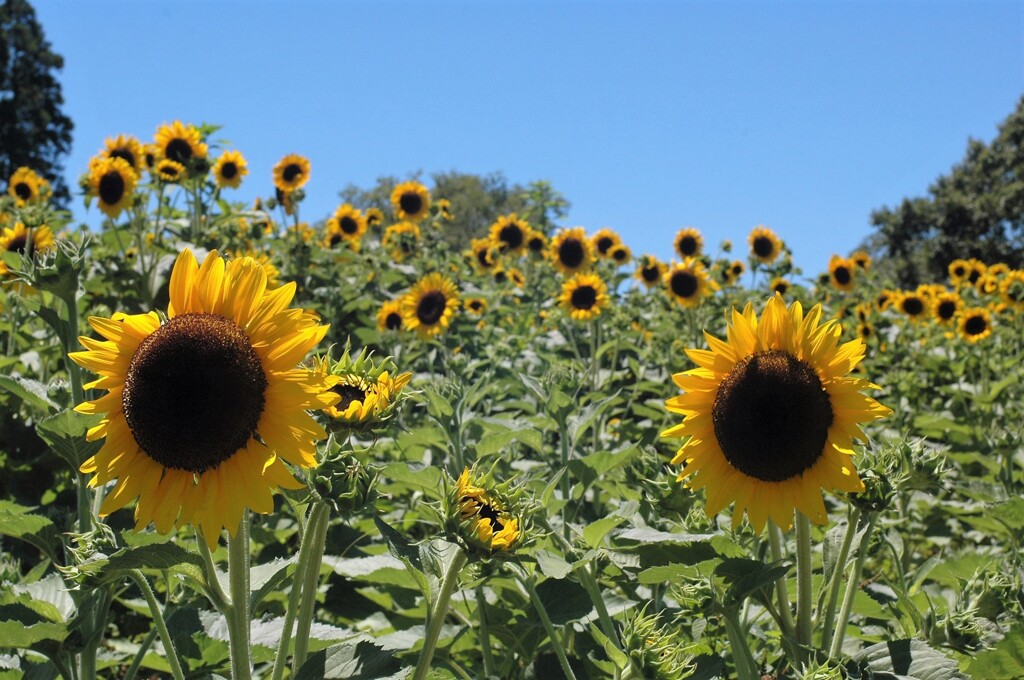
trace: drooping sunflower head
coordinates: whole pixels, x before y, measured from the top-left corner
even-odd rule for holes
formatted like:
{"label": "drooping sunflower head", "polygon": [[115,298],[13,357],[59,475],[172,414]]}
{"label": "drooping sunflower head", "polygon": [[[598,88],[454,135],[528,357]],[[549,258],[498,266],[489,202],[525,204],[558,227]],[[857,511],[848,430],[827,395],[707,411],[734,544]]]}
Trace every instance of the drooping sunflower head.
{"label": "drooping sunflower head", "polygon": [[940,294],[933,299],[931,308],[936,322],[942,325],[950,325],[963,305],[960,295],[954,292],[945,292]]}
{"label": "drooping sunflower head", "polygon": [[643,255],[633,276],[649,289],[661,285],[664,275],[668,268],[666,264],[655,257],[651,255]]}
{"label": "drooping sunflower head", "polygon": [[482,316],[487,309],[487,302],[484,298],[478,297],[470,297],[465,300],[464,307],[467,312],[475,316]]}
{"label": "drooping sunflower head", "polygon": [[925,298],[918,291],[900,291],[896,305],[900,312],[912,321],[919,321],[924,318],[928,309]]}
{"label": "drooping sunflower head", "polygon": [[356,208],[346,203],[337,208],[331,219],[327,223],[328,234],[336,234],[338,238],[350,241],[359,241],[367,230],[366,217]]}
{"label": "drooping sunflower head", "polygon": [[296,291],[294,282],[269,291],[263,266],[248,257],[227,261],[212,251],[201,266],[187,249],[177,259],[171,275],[166,323],[155,313],[89,318],[90,326],[105,339],[80,338],[85,351],[70,354],[74,361],[100,376],[86,388],[109,390],[103,397],[77,405],[78,412],[104,416],[87,434],[90,441],[105,439],[102,449],[82,465],[81,472],[92,473],[91,487],[118,480],[99,510],[105,516],[136,499],[136,529],[154,523],[160,534],[187,523],[201,527],[210,546],[215,545],[223,527],[233,534],[246,507],[263,514],[273,511],[273,489],[300,487],[282,461],[304,468],[316,465],[315,442],[327,434],[305,411],[331,406],[339,397],[330,391],[334,378],[296,366],[327,332],[314,313],[288,307]]}
{"label": "drooping sunflower head", "polygon": [[521,255],[525,249],[527,236],[532,230],[528,222],[514,214],[502,215],[491,225],[489,232],[490,243],[501,252],[517,255]]}
{"label": "drooping sunflower head", "polygon": [[527,235],[526,240],[526,246],[529,253],[536,256],[543,256],[544,253],[548,246],[547,238],[544,233],[535,229],[531,229]]}
{"label": "drooping sunflower head", "polygon": [[771,263],[777,258],[782,248],[782,243],[774,231],[764,226],[759,225],[752,230],[748,237],[751,258],[763,263]]}
{"label": "drooping sunflower head", "polygon": [[448,326],[452,317],[459,305],[459,294],[456,285],[448,278],[436,272],[428,274],[418,281],[401,299],[402,314],[404,326],[407,330],[415,331],[421,338],[429,338],[443,332]]}
{"label": "drooping sunflower head", "polygon": [[377,314],[377,327],[379,331],[400,331],[403,327],[403,322],[401,312],[401,304],[399,300],[391,300],[383,303]]}
{"label": "drooping sunflower head", "polygon": [[737,528],[745,512],[755,532],[760,533],[770,517],[780,528],[792,527],[795,509],[819,525],[828,521],[821,493],[822,489],[855,492],[864,490],[851,459],[853,439],[867,440],[858,425],[888,415],[891,411],[860,391],[876,387],[867,381],[847,376],[863,359],[865,348],[861,338],[840,345],[841,327],[834,321],[823,322],[820,305],[805,313],[797,301],[787,308],[780,294],[768,301],[760,320],[749,303],[742,313],[733,309],[725,341],[707,335],[712,350],[686,350],[698,367],[673,377],[684,393],[667,401],[667,409],[684,417],[683,423],[665,431],[662,436],[686,439],[671,463],[683,466],[678,478],[690,489],[706,489],[707,513],[712,517],[733,502],[732,524]]}
{"label": "drooping sunflower head", "polygon": [[1010,307],[1018,311],[1024,310],[1024,271],[1018,270],[1012,270],[1005,275],[1000,284],[1000,291],[1001,299]]}
{"label": "drooping sunflower head", "polygon": [[515,496],[509,492],[509,484],[494,485],[490,475],[481,475],[466,467],[457,481],[446,477],[446,530],[450,537],[476,556],[485,558],[506,556],[523,544],[525,525],[524,518],[509,510],[515,505]]}
{"label": "drooping sunflower head", "polygon": [[315,361],[316,369],[326,375],[335,377],[336,381],[331,391],[339,396],[339,401],[325,408],[325,412],[331,419],[330,426],[337,434],[344,435],[354,431],[366,432],[379,430],[395,416],[398,403],[405,395],[402,391],[411,378],[411,373],[396,375],[397,367],[389,356],[377,362],[365,348],[354,359],[348,347],[336,361],[325,355]]}
{"label": "drooping sunflower head", "polygon": [[711,279],[703,265],[698,259],[688,258],[682,262],[675,263],[668,269],[664,276],[664,283],[667,293],[680,304],[686,307],[695,307],[702,301],[703,297],[710,294],[718,288],[717,284]]}
{"label": "drooping sunflower head", "polygon": [[829,272],[832,285],[836,288],[843,291],[852,291],[855,281],[855,269],[856,265],[849,259],[834,254],[829,261]]}
{"label": "drooping sunflower head", "polygon": [[309,159],[299,154],[287,154],[273,167],[273,183],[278,190],[287,194],[303,187],[308,181],[310,177],[311,167]]}
{"label": "drooping sunflower head", "polygon": [[592,238],[592,242],[595,250],[598,257],[604,258],[609,257],[613,248],[622,243],[621,238],[618,233],[609,228],[602,228],[595,233]]}
{"label": "drooping sunflower head", "polygon": [[986,308],[980,307],[975,307],[963,310],[960,314],[958,325],[958,329],[961,336],[970,343],[976,343],[990,336],[992,332],[992,320],[990,312]]}
{"label": "drooping sunflower head", "polygon": [[389,250],[392,258],[397,262],[402,262],[406,258],[418,251],[421,237],[420,227],[415,223],[405,221],[387,227],[382,242],[382,246]]}
{"label": "drooping sunflower head", "polygon": [[869,254],[863,250],[857,250],[850,257],[850,259],[858,269],[861,269],[866,271],[870,269],[872,261]]}
{"label": "drooping sunflower head", "polygon": [[184,165],[178,162],[167,159],[162,159],[157,162],[155,170],[156,177],[160,181],[169,184],[178,184],[187,178],[187,171]]}
{"label": "drooping sunflower head", "polygon": [[594,260],[593,245],[591,240],[587,236],[583,226],[560,230],[552,241],[550,246],[549,257],[559,271],[564,275],[569,275],[589,269]]}
{"label": "drooping sunflower head", "polygon": [[587,321],[600,315],[603,309],[609,306],[610,302],[607,286],[596,274],[579,273],[565,280],[558,301],[567,314],[575,321]]}
{"label": "drooping sunflower head", "polygon": [[632,257],[631,251],[629,247],[623,244],[616,244],[609,252],[609,258],[618,265],[621,266],[628,264]]}
{"label": "drooping sunflower head", "polygon": [[122,158],[100,158],[91,164],[88,181],[90,194],[97,199],[100,210],[112,219],[117,217],[122,210],[130,204],[138,178],[131,166]]}
{"label": "drooping sunflower head", "polygon": [[676,235],[674,241],[674,248],[679,257],[684,260],[687,258],[696,258],[702,253],[703,247],[703,238],[699,230],[693,227],[683,227]]}
{"label": "drooping sunflower head", "polygon": [[421,182],[409,181],[396,185],[391,194],[391,202],[396,219],[409,221],[415,223],[425,218],[429,213],[431,200],[429,191]]}
{"label": "drooping sunflower head", "polygon": [[248,174],[247,163],[243,155],[237,151],[225,151],[218,159],[214,165],[212,170],[217,187],[239,188],[243,178]]}
{"label": "drooping sunflower head", "polygon": [[15,199],[15,203],[19,208],[38,200],[45,194],[49,187],[49,183],[29,167],[19,167],[9,179],[7,192]]}
{"label": "drooping sunflower head", "polygon": [[496,264],[496,251],[494,250],[492,241],[488,238],[471,239],[470,250],[467,256],[470,260],[475,270],[480,273],[489,272]]}
{"label": "drooping sunflower head", "polygon": [[145,149],[142,143],[134,137],[129,135],[119,135],[114,138],[107,138],[102,156],[108,158],[121,158],[125,160],[138,177],[142,177],[142,172],[146,167]]}
{"label": "drooping sunflower head", "polygon": [[186,172],[198,170],[204,165],[207,169],[206,160],[208,152],[208,147],[203,141],[199,130],[191,125],[184,125],[178,120],[170,124],[166,124],[158,128],[155,139],[155,146],[159,157],[179,163],[186,168]]}
{"label": "drooping sunflower head", "polygon": [[986,296],[993,295],[999,292],[1001,282],[999,277],[991,272],[991,267],[989,270],[978,278],[975,284],[975,288],[979,294]]}
{"label": "drooping sunflower head", "polygon": [[776,277],[770,282],[769,287],[772,292],[784,295],[790,290],[791,284],[785,277]]}

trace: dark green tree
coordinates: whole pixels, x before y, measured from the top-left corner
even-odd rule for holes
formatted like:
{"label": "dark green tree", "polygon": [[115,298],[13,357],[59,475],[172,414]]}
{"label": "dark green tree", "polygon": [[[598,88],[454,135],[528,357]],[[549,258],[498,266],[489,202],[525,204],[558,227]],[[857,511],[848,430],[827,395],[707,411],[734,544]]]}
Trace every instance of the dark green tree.
{"label": "dark green tree", "polygon": [[70,150],[73,122],[59,109],[63,103],[60,85],[54,74],[63,67],[63,58],[52,51],[31,5],[25,0],[4,0],[0,7],[0,181],[4,186],[17,167],[28,166],[51,182],[58,204],[66,204],[70,196],[62,175],[61,157]]}
{"label": "dark green tree", "polygon": [[1000,125],[996,138],[989,144],[969,139],[966,155],[948,174],[939,177],[929,188],[927,198],[904,199],[899,206],[882,208],[871,213],[871,222],[878,230],[866,243],[876,254],[876,264],[903,286],[912,286],[922,282],[946,280],[948,264],[954,259],[975,257],[987,263],[1004,262],[1019,269],[1024,261],[1024,96],[1013,113]]}

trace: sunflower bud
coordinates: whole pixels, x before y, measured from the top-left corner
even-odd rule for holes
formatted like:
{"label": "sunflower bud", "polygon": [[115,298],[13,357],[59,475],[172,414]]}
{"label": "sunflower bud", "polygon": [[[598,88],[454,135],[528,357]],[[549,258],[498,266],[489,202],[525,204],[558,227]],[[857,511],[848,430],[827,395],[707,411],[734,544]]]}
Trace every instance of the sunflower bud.
{"label": "sunflower bud", "polygon": [[316,359],[317,370],[325,374],[339,377],[332,390],[341,397],[338,403],[324,410],[330,418],[328,427],[338,435],[343,436],[356,432],[367,433],[381,430],[396,414],[398,405],[407,395],[402,390],[412,377],[409,372],[391,377],[397,368],[389,356],[378,362],[372,361],[372,354],[364,349],[354,360],[347,346],[341,357],[336,361],[327,356]]}
{"label": "sunflower bud", "polygon": [[339,450],[327,454],[319,466],[312,471],[309,477],[309,484],[311,493],[335,512],[343,515],[352,513],[372,503],[376,497],[376,487],[380,473],[379,468],[364,465],[348,451]]}
{"label": "sunflower bud", "polygon": [[447,478],[445,529],[450,539],[463,546],[467,553],[483,557],[507,557],[515,550],[523,546],[527,520],[517,509],[519,493],[510,490],[511,482],[495,486],[489,475],[479,476],[466,467],[457,481]]}
{"label": "sunflower bud", "polygon": [[851,493],[850,497],[853,503],[865,512],[878,512],[887,508],[895,495],[895,490],[888,476],[880,474],[872,469],[864,469],[860,476],[865,487],[863,491]]}
{"label": "sunflower bud", "polygon": [[643,677],[665,680],[686,677],[694,670],[693,659],[667,627],[659,625],[659,618],[657,614],[647,614],[643,611],[626,621],[622,635],[623,645],[634,666],[641,671]]}

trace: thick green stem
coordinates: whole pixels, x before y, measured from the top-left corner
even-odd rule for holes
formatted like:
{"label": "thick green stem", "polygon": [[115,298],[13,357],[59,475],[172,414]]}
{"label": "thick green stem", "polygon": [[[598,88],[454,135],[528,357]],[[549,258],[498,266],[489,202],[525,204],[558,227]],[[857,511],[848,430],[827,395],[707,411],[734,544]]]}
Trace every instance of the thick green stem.
{"label": "thick green stem", "polygon": [[161,639],[172,676],[177,680],[184,680],[184,673],[177,653],[170,635],[159,603],[148,581],[141,571],[133,569],[128,574],[143,594],[152,615],[155,627]]}
{"label": "thick green stem", "polygon": [[249,515],[247,509],[234,536],[229,537],[229,582],[231,603],[227,611],[227,620],[229,628],[232,680],[249,680],[252,676],[250,596]]}
{"label": "thick green stem", "polygon": [[733,609],[726,609],[723,613],[723,618],[733,654],[738,680],[760,680],[760,675],[757,671],[757,667],[738,618],[738,612]]}
{"label": "thick green stem", "polygon": [[424,680],[429,671],[442,626],[447,613],[450,600],[458,584],[461,571],[467,561],[465,553],[460,549],[453,559],[443,579],[433,607],[430,611],[430,616],[420,657],[412,680]]}
{"label": "thick green stem", "polygon": [[851,505],[848,516],[847,525],[835,566],[829,580],[828,593],[823,616],[821,620],[822,628],[821,647],[826,649],[830,646],[835,628],[835,618],[839,594],[843,581],[842,576],[846,570],[846,564],[862,511],[856,505]]}
{"label": "thick green stem", "polygon": [[223,589],[218,576],[218,571],[216,567],[205,537],[201,530],[196,527],[196,537],[198,549],[203,563],[206,579],[206,593],[211,602],[218,611],[226,615],[230,604],[230,599]]}
{"label": "thick green stem", "polygon": [[878,513],[869,513],[868,522],[863,536],[858,546],[858,554],[853,571],[848,580],[846,589],[835,628],[834,636],[831,642],[829,656],[834,659],[840,654],[846,634],[846,630],[854,598],[858,589],[862,571],[870,541],[878,515]]}
{"label": "thick green stem", "polygon": [[322,562],[329,519],[326,506],[316,501],[311,514],[310,523],[313,524],[314,513],[321,514],[314,526],[308,527],[303,538],[303,544],[309,544],[304,567],[300,564],[300,568],[304,568],[301,585],[300,603],[297,616],[298,623],[295,636],[293,671],[297,672],[307,658],[310,632],[314,615]]}
{"label": "thick green stem", "polygon": [[[782,626],[784,635],[795,636],[795,625],[791,611],[788,590],[787,578],[783,576],[777,579],[775,583],[778,603],[778,611]],[[773,563],[779,563],[783,558],[783,551],[782,546],[784,538],[781,530],[773,521],[769,520],[768,525],[768,535]]]}
{"label": "thick green stem", "polygon": [[281,680],[287,660],[300,598],[309,562],[309,553],[312,547],[311,537],[318,531],[319,524],[325,521],[327,516],[326,506],[318,502],[314,502],[310,511],[303,534],[286,611],[285,620],[272,674],[272,680]]}
{"label": "thick green stem", "polygon": [[485,676],[489,678],[496,676],[489,632],[486,610],[486,602],[482,583],[476,586],[476,594],[477,610],[479,621],[479,640],[481,648],[484,671]]}
{"label": "thick green stem", "polygon": [[802,513],[797,510],[796,517],[797,541],[797,586],[798,592],[796,629],[798,641],[802,649],[801,655],[812,646],[812,614],[814,602],[812,587],[812,561],[810,527],[809,519]]}
{"label": "thick green stem", "polygon": [[570,680],[577,680],[569,662],[563,645],[538,594],[531,581],[521,573],[517,573],[516,577],[526,590],[540,618],[566,678]]}

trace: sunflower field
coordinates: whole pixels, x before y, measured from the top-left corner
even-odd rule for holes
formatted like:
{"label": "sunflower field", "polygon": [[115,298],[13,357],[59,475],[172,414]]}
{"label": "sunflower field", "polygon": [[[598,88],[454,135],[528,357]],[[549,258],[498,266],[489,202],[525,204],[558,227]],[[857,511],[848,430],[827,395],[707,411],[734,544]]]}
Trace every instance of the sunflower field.
{"label": "sunflower field", "polygon": [[[559,224],[559,213],[540,193],[523,197],[524,210],[481,223],[464,251],[445,238],[458,206],[417,180],[394,184],[389,199],[341,205],[328,217],[301,214],[306,191],[319,191],[308,158],[290,153],[272,169],[251,170],[243,154],[212,138],[217,128],[175,122],[146,142],[124,135],[108,139],[78,182],[87,207],[105,215],[100,228],[75,227],[71,214],[53,207],[48,183],[29,167],[14,172],[0,201],[0,344],[0,678],[471,678],[1004,679],[1024,677],[1024,415],[1022,353],[1024,273],[999,262],[953,261],[946,280],[902,291],[885,279],[866,252],[835,256],[809,277],[795,269],[783,235],[763,225],[714,245],[694,226],[678,230],[672,262],[632,251],[624,234]],[[231,199],[242,182],[266,187],[254,206]]]}

